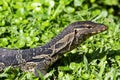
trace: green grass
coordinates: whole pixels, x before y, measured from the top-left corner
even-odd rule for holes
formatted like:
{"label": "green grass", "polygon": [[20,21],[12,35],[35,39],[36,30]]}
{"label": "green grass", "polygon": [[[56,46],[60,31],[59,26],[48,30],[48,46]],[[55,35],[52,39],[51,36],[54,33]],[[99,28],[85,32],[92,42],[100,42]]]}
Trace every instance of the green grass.
{"label": "green grass", "polygon": [[[108,30],[104,32],[91,37],[86,41],[78,47],[70,52],[66,53],[63,57],[50,67],[49,71],[46,75],[41,77],[42,79],[49,80],[57,79],[58,80],[116,80],[120,79],[120,24],[120,20],[118,16],[120,15],[119,11],[116,11],[113,5],[119,9],[117,10],[120,10],[120,6],[118,0],[115,0],[111,2],[108,0],[101,1],[91,0],[35,0],[31,1],[15,0],[1,0],[0,3],[0,47],[5,48],[10,48],[14,49],[15,48],[20,49],[31,48],[36,47],[40,45],[43,45],[65,28],[67,25],[75,21],[83,21],[88,20],[96,22],[103,23],[108,26]],[[0,75],[0,80],[37,80],[39,79],[32,74],[33,73],[22,72],[19,68],[15,69],[11,68],[13,67],[7,67]]]}

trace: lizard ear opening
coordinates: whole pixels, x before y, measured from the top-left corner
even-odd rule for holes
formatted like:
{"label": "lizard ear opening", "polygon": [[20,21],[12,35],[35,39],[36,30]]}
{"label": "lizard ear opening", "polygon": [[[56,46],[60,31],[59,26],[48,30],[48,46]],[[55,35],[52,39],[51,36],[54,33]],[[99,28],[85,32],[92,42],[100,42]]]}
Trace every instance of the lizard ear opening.
{"label": "lizard ear opening", "polygon": [[74,29],[75,33],[76,35],[78,31],[77,30],[77,29]]}

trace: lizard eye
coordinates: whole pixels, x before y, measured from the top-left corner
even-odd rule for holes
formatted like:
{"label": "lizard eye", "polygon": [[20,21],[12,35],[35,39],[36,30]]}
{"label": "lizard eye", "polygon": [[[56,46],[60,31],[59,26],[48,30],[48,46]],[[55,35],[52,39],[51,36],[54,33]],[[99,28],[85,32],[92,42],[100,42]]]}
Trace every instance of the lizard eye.
{"label": "lizard eye", "polygon": [[87,26],[87,28],[91,29],[93,27],[91,26]]}

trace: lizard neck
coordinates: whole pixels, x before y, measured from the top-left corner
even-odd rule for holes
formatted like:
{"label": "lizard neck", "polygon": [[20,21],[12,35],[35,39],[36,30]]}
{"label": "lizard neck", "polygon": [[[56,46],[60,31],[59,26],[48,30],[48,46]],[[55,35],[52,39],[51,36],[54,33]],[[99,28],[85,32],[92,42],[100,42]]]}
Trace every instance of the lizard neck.
{"label": "lizard neck", "polygon": [[69,50],[64,48],[68,48],[67,46],[69,45],[69,47],[71,46],[73,39],[74,41],[74,37],[75,33],[73,31],[72,33],[74,26],[73,25],[69,25],[71,26],[67,27],[60,33],[49,42],[46,44],[42,46],[40,46],[36,48],[23,50],[23,53],[29,51],[27,52],[31,53],[32,56],[40,55],[45,54],[49,55],[47,54],[51,55],[50,56],[54,54],[57,54],[59,52],[66,52]]}
{"label": "lizard neck", "polygon": [[35,48],[28,49],[22,50],[24,51],[22,52],[27,51],[29,50],[33,56],[42,55],[43,54],[47,55],[52,54],[52,51],[48,45],[43,45],[45,46],[39,46]]}

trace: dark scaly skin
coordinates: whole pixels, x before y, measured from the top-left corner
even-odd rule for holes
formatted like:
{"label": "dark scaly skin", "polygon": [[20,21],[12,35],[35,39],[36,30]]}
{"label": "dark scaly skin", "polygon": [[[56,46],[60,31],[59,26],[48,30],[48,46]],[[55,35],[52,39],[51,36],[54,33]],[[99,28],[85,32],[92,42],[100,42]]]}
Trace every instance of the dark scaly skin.
{"label": "dark scaly skin", "polygon": [[2,71],[5,67],[10,66],[14,66],[14,67],[18,66],[19,67],[24,71],[29,71],[34,72],[36,76],[38,75],[37,72],[37,70],[40,70],[42,74],[46,74],[47,69],[59,58],[63,56],[63,54],[77,47],[83,42],[91,36],[93,35],[104,31],[108,29],[107,28],[104,24],[96,23],[88,21],[79,21],[71,24],[67,27],[59,34],[48,43],[42,46],[40,46],[36,48],[31,49],[17,50],[12,50],[8,49],[0,48],[0,71]]}

